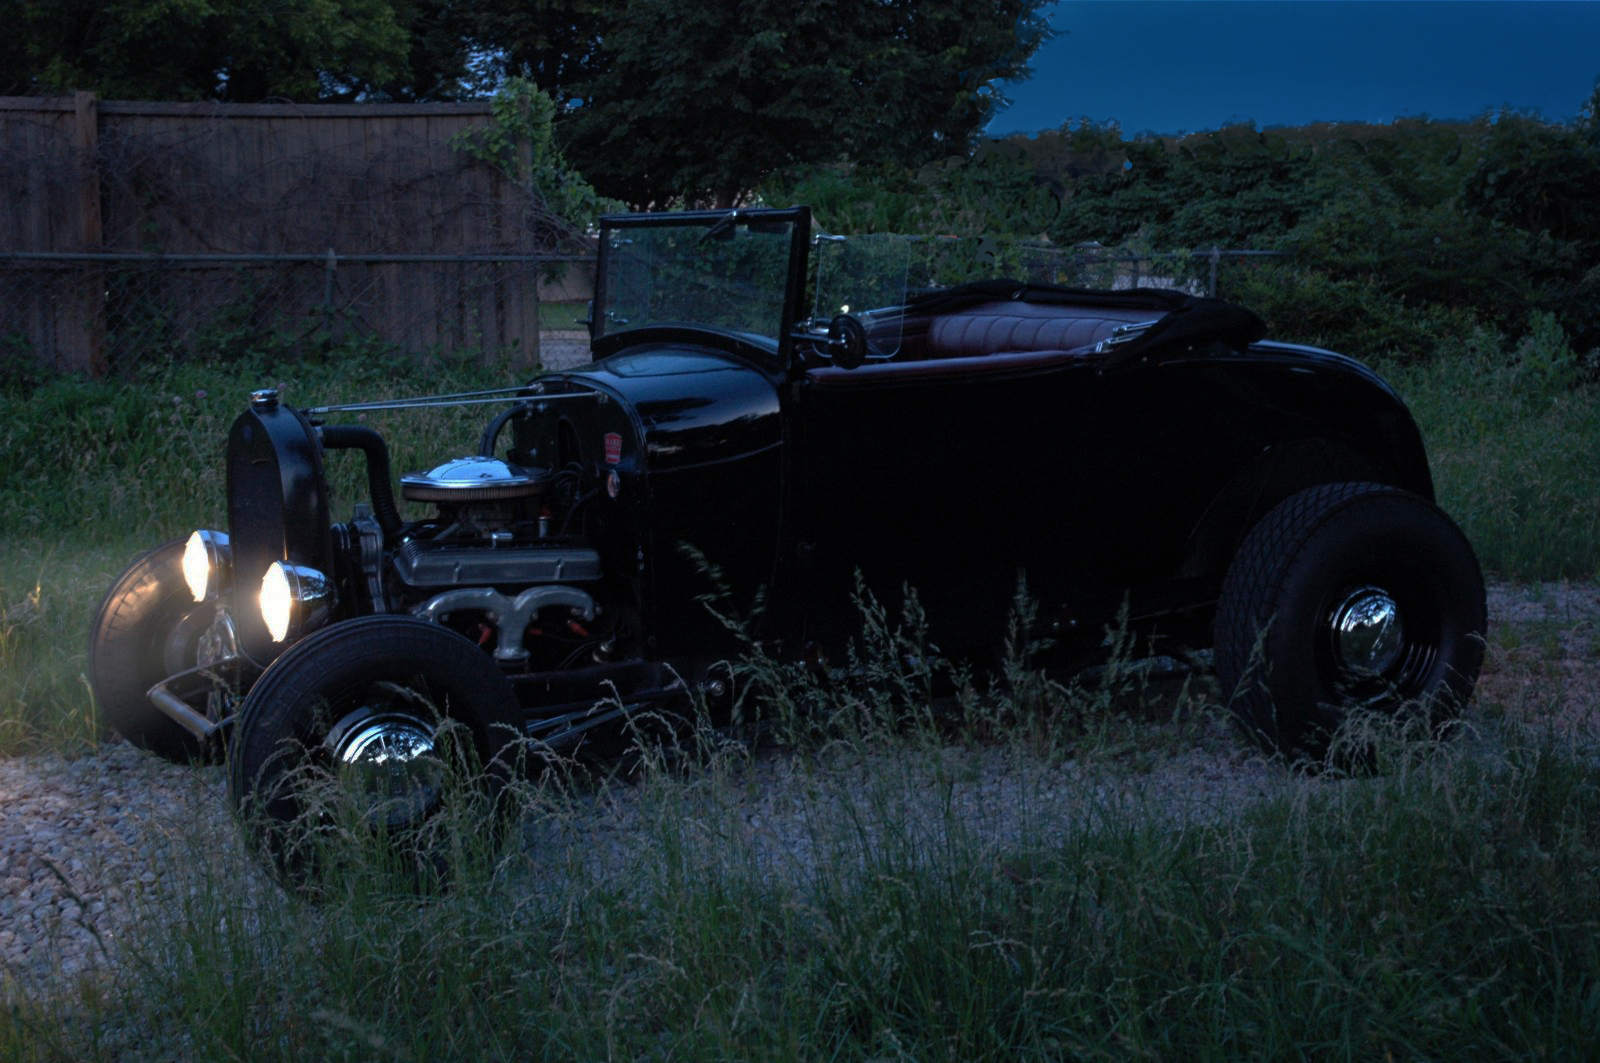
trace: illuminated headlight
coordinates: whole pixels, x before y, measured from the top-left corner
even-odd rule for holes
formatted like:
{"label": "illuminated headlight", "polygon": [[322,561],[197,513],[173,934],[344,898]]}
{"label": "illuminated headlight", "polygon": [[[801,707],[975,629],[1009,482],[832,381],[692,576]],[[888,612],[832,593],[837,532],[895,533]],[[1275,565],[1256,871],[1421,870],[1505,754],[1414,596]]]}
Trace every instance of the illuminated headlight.
{"label": "illuminated headlight", "polygon": [[196,603],[217,597],[225,587],[231,575],[231,552],[228,536],[223,532],[197,529],[189,538],[184,549],[181,562],[184,578]]}
{"label": "illuminated headlight", "polygon": [[260,597],[261,616],[274,642],[283,642],[292,635],[296,637],[315,628],[325,621],[333,603],[333,587],[327,576],[312,568],[279,561],[272,564],[262,578]]}

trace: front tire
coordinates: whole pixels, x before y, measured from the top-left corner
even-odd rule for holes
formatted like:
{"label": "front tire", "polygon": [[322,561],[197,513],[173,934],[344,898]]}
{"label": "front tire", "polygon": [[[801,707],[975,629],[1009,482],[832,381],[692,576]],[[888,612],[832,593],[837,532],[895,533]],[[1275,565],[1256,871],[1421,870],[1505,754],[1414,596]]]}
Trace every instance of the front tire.
{"label": "front tire", "polygon": [[[242,818],[248,839],[289,887],[314,892],[337,847],[365,842],[350,832],[376,836],[414,884],[440,883],[446,873],[440,829],[450,801],[483,797],[490,814],[477,822],[490,846],[498,840],[494,800],[509,773],[508,753],[514,736],[505,723],[515,717],[517,700],[493,659],[467,639],[438,625],[402,616],[373,616],[340,623],[299,641],[273,663],[252,688],[242,707],[229,754],[228,792],[231,805]],[[475,776],[463,786],[463,769]]]}
{"label": "front tire", "polygon": [[1216,670],[1224,691],[1245,728],[1268,750],[1322,758],[1336,730],[1353,709],[1393,716],[1409,705],[1422,706],[1434,727],[1455,715],[1469,700],[1484,658],[1486,610],[1483,577],[1469,542],[1447,515],[1423,498],[1384,484],[1327,484],[1298,493],[1272,509],[1246,537],[1227,573],[1216,616]]}
{"label": "front tire", "polygon": [[156,708],[145,693],[159,681],[195,666],[200,641],[217,614],[214,604],[195,602],[181,571],[184,540],[175,538],[137,557],[114,583],[99,606],[91,626],[88,653],[89,682],[101,720],[134,745],[171,761],[185,763],[204,758],[209,752],[202,741]]}

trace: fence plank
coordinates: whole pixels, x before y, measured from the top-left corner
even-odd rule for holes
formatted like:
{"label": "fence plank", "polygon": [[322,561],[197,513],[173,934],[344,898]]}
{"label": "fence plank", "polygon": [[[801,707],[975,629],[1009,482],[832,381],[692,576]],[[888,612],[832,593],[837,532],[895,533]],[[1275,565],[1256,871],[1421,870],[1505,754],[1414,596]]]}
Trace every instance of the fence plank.
{"label": "fence plank", "polygon": [[[96,163],[99,135],[97,99],[93,92],[77,92],[74,97],[74,127],[73,146],[78,156],[78,210],[82,247],[86,250],[100,249],[103,241],[100,185]],[[104,276],[98,269],[85,270],[76,302],[77,310],[65,324],[66,338],[57,360],[68,367],[99,376],[106,371]]]}
{"label": "fence plank", "polygon": [[[455,258],[464,254],[528,254],[542,250],[523,226],[525,194],[495,169],[452,148],[457,133],[490,120],[489,104],[259,105],[101,101],[82,93],[58,98],[0,98],[0,247],[0,344],[32,350],[41,364],[99,372],[127,356],[129,336],[193,336],[226,309],[228,328],[285,326],[325,329],[322,273],[313,267],[284,265],[270,282],[266,264],[185,269],[82,263],[74,267],[3,258],[8,252],[151,251],[169,254],[321,254],[333,246],[341,255],[391,252]],[[336,295],[352,305],[365,333],[413,352],[448,344],[537,350],[537,309],[522,310],[510,288],[529,274],[521,265],[367,264],[340,267]]]}

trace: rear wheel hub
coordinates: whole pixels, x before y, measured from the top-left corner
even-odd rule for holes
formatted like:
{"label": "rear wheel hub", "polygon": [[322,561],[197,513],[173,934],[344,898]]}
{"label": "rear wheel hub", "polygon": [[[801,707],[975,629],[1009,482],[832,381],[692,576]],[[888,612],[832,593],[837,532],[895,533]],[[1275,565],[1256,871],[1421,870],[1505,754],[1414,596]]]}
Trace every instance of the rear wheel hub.
{"label": "rear wheel hub", "polygon": [[1328,616],[1335,658],[1345,670],[1366,674],[1384,674],[1398,663],[1405,651],[1405,637],[1398,604],[1386,590],[1369,586],[1350,592],[1336,604]]}

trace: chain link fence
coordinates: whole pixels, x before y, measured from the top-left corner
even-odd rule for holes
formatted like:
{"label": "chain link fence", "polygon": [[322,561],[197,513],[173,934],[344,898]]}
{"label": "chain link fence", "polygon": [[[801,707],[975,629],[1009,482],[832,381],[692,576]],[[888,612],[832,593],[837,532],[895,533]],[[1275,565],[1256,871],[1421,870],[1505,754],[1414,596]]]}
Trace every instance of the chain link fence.
{"label": "chain link fence", "polygon": [[[393,352],[400,356],[496,359],[520,368],[570,363],[574,352],[541,349],[541,334],[571,322],[544,320],[540,299],[585,300],[592,290],[593,257],[578,255],[340,254],[332,250],[322,254],[236,254],[28,253],[0,252],[0,373],[35,373],[87,368],[125,373],[142,364],[192,360],[217,361],[265,354],[304,359],[355,348]],[[1192,252],[1140,254],[1083,246],[1068,249],[1022,247],[1019,278],[1035,283],[1090,288],[1165,287],[1214,296],[1225,289],[1228,270],[1286,253],[1216,249]]]}
{"label": "chain link fence", "polygon": [[540,364],[541,291],[588,290],[592,259],[579,255],[340,254],[332,250],[320,255],[262,254],[0,253],[0,362],[49,370],[92,367],[122,372],[149,361],[233,359],[247,354],[278,353],[301,359],[360,344],[405,354],[502,359],[523,368]]}
{"label": "chain link fence", "polygon": [[1218,247],[1187,252],[1128,252],[1092,244],[1063,248],[1027,246],[1022,249],[1023,279],[1040,284],[1058,284],[1072,287],[1122,290],[1140,287],[1176,289],[1213,298],[1226,295],[1228,275],[1233,270],[1247,268],[1264,261],[1291,257],[1290,252],[1225,249]]}

